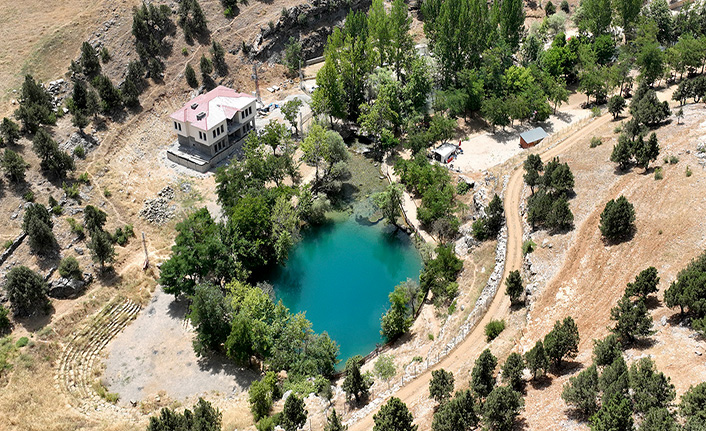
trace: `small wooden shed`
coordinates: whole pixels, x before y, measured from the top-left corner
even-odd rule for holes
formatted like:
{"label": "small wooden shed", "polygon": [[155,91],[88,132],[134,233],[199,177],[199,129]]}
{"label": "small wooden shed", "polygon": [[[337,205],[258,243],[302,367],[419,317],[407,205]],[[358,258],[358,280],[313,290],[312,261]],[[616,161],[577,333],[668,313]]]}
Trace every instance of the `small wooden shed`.
{"label": "small wooden shed", "polygon": [[520,147],[526,149],[534,146],[539,143],[549,135],[540,127],[539,127],[520,134]]}

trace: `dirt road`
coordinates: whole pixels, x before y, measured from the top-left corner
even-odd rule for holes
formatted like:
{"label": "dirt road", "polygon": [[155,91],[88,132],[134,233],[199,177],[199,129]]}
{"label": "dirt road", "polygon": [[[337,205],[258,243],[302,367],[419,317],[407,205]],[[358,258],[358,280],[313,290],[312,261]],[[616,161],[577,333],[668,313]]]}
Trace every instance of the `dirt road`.
{"label": "dirt road", "polygon": [[[428,387],[431,376],[431,371],[442,368],[455,373],[473,363],[478,355],[489,345],[485,340],[484,327],[492,319],[506,319],[510,313],[510,299],[503,291],[504,281],[500,285],[500,294],[496,294],[486,314],[465,340],[435,366],[428,369],[408,384],[403,387],[394,395],[410,406],[416,401],[428,397]],[[519,212],[519,205],[522,198],[523,182],[523,171],[521,166],[517,166],[512,174],[507,187],[504,203],[508,232],[508,238],[505,270],[503,276],[503,281],[511,270],[520,269],[523,261],[522,248],[523,237],[522,218]],[[560,154],[577,142],[583,137],[593,132],[611,119],[610,115],[604,115],[572,133],[567,139],[539,154],[546,161]],[[352,431],[372,429],[374,425],[373,412],[348,427]]]}

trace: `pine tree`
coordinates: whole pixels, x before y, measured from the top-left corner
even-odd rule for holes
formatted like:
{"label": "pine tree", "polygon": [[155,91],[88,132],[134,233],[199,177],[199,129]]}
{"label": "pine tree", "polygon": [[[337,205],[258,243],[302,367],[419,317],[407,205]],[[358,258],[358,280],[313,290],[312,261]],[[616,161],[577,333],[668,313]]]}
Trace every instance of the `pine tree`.
{"label": "pine tree", "polygon": [[617,306],[611,309],[611,320],[616,321],[615,327],[611,329],[624,343],[631,343],[635,341],[637,337],[644,336],[648,336],[653,334],[652,327],[652,318],[645,305],[644,299],[640,298],[634,302],[625,294],[619,301]]}
{"label": "pine tree", "polygon": [[489,349],[485,349],[476,360],[472,371],[471,380],[471,389],[481,398],[485,398],[488,396],[495,386],[496,381],[494,372],[497,365],[497,358],[491,353]]}
{"label": "pine tree", "polygon": [[187,64],[185,70],[185,77],[188,85],[193,88],[197,88],[199,85],[199,83],[194,70],[190,64]]}
{"label": "pine tree", "polygon": [[110,234],[102,230],[96,230],[91,233],[91,239],[88,245],[93,260],[101,265],[101,269],[103,270],[107,261],[109,263],[113,261],[115,254],[114,248]]}
{"label": "pine tree", "polygon": [[519,299],[524,291],[521,276],[519,270],[512,270],[509,274],[506,280],[506,293],[510,298],[512,303],[518,303]]}

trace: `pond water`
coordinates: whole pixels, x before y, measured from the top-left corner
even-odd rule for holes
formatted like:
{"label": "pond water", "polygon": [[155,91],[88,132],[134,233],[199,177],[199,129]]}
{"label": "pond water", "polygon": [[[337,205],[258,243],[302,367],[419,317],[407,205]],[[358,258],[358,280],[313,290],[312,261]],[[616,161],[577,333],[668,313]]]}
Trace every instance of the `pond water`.
{"label": "pond water", "polygon": [[380,333],[380,317],[389,305],[388,295],[397,284],[409,278],[417,280],[422,266],[421,258],[409,237],[401,232],[394,233],[392,229],[383,222],[372,225],[363,217],[352,215],[323,226],[312,228],[304,234],[301,242],[291,251],[286,266],[277,269],[271,281],[275,288],[276,294],[292,312],[306,311],[306,316],[312,323],[314,332],[327,332],[340,346],[341,367],[349,357],[359,354],[364,356],[373,350],[382,340]]}

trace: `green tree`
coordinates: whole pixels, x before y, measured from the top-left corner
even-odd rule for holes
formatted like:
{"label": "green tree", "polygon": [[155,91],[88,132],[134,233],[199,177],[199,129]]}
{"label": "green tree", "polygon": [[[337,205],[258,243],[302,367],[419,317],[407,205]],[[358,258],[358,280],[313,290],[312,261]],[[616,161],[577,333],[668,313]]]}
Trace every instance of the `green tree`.
{"label": "green tree", "polygon": [[521,40],[524,35],[525,29],[524,25],[525,19],[524,3],[520,0],[503,1],[500,5],[499,16],[499,29],[506,42],[510,49],[514,52],[518,50]]}
{"label": "green tree", "polygon": [[520,297],[524,291],[524,287],[522,281],[519,270],[514,270],[509,273],[505,283],[506,285],[506,293],[510,298],[512,303],[517,303]]}
{"label": "green tree", "polygon": [[15,145],[21,136],[19,126],[15,122],[5,116],[0,124],[0,137],[3,142],[8,145]]}
{"label": "green tree", "polygon": [[628,295],[624,295],[619,301],[617,306],[611,309],[611,320],[617,321],[615,325],[611,330],[625,343],[631,343],[635,341],[637,337],[644,336],[648,336],[653,334],[652,327],[652,319],[644,303],[644,299],[640,298],[637,301],[633,302]]}
{"label": "green tree", "polygon": [[343,425],[341,416],[337,414],[335,408],[333,408],[331,414],[327,418],[327,422],[324,427],[324,431],[344,431],[348,429],[348,427]]}
{"label": "green tree", "polygon": [[287,431],[295,431],[300,428],[302,428],[306,421],[308,413],[305,407],[303,399],[299,398],[296,394],[292,393],[285,401],[282,415],[280,421],[280,425]]}
{"label": "green tree", "polygon": [[212,78],[210,76],[213,71],[213,64],[211,60],[203,54],[201,58],[199,63],[200,69],[202,76],[202,81],[206,81]]}
{"label": "green tree", "polygon": [[404,403],[399,398],[393,397],[373,416],[375,425],[372,431],[417,431],[418,426],[413,424],[413,417]]}
{"label": "green tree", "polygon": [[361,373],[361,367],[363,359],[359,354],[347,360],[345,366],[345,374],[346,376],[343,382],[342,387],[346,395],[347,400],[350,401],[351,397],[355,397],[356,403],[367,398],[369,394],[369,389],[372,385],[372,379],[369,378]]}
{"label": "green tree", "polygon": [[614,119],[617,119],[618,117],[623,111],[626,107],[626,103],[624,98],[619,94],[611,97],[608,101],[608,111],[612,114]]}
{"label": "green tree", "polygon": [[444,369],[432,370],[432,377],[429,384],[429,388],[430,398],[434,399],[437,403],[442,404],[446,403],[451,398],[451,394],[454,388],[454,377],[452,372],[448,372]]}
{"label": "green tree", "polygon": [[573,225],[574,218],[569,206],[568,202],[565,197],[560,197],[553,202],[545,220],[546,226],[553,230],[570,229]]}
{"label": "green tree", "polygon": [[618,336],[615,334],[610,334],[602,340],[593,340],[594,347],[593,348],[593,360],[596,366],[604,366],[609,365],[615,361],[618,357],[622,356],[622,351]]}
{"label": "green tree", "polygon": [[[388,18],[390,42],[387,48],[387,60],[392,66],[398,79],[404,76],[403,80],[409,84],[415,82],[414,74],[419,79],[419,64],[415,65],[415,50],[413,37],[410,32],[412,20],[407,4],[402,0],[393,0]],[[424,88],[424,83],[422,86],[416,88]]]}
{"label": "green tree", "polygon": [[283,63],[288,69],[289,74],[292,76],[296,75],[296,73],[302,66],[302,45],[300,41],[294,37],[290,37],[289,40],[285,46],[283,59]]}
{"label": "green tree", "polygon": [[624,171],[629,167],[632,161],[632,144],[628,138],[625,134],[621,134],[618,139],[618,143],[614,146],[610,157],[610,161],[618,164],[620,169]]}
{"label": "green tree", "polygon": [[502,368],[502,377],[503,381],[516,391],[521,392],[524,388],[524,382],[522,377],[525,367],[525,362],[523,358],[519,353],[514,352],[509,355]]}
{"label": "green tree", "polygon": [[264,379],[259,380],[252,383],[248,392],[249,398],[250,409],[255,421],[258,421],[269,414],[273,404],[272,393],[270,386]]}
{"label": "green tree", "polygon": [[641,124],[649,126],[655,126],[663,122],[671,115],[671,111],[667,102],[660,102],[657,97],[656,92],[652,89],[645,89],[642,94],[639,87],[633,99],[629,108],[634,120]]}
{"label": "green tree", "polygon": [[695,422],[706,423],[706,382],[704,382],[691,387],[682,395],[679,406],[679,413],[688,422]]}
{"label": "green tree", "polygon": [[532,373],[533,379],[537,379],[537,373],[540,371],[543,376],[549,368],[549,364],[542,340],[538,340],[534,347],[532,349],[525,353],[525,361],[529,370]]}
{"label": "green tree", "polygon": [[494,372],[497,365],[497,358],[491,353],[489,349],[485,349],[476,360],[471,375],[471,389],[481,398],[485,398],[488,396],[495,386],[496,381]]}
{"label": "green tree", "polygon": [[80,281],[83,277],[81,269],[79,264],[75,257],[69,256],[61,260],[58,269],[60,275],[65,278],[72,278]]}
{"label": "green tree", "polygon": [[0,305],[0,333],[4,333],[10,330],[11,328],[11,323],[8,317],[9,311],[4,306]]}
{"label": "green tree", "polygon": [[590,419],[590,427],[592,431],[608,431],[629,430],[633,429],[633,424],[632,411],[629,400],[621,396],[617,395],[610,398]]}
{"label": "green tree", "polygon": [[93,232],[95,231],[102,230],[106,222],[107,218],[107,214],[103,211],[91,205],[87,205],[84,209],[84,225],[89,232]]}
{"label": "green tree", "polygon": [[577,22],[579,30],[586,30],[592,34],[594,38],[607,33],[612,20],[612,9],[610,0],[586,0],[581,5],[581,13],[578,15]]}
{"label": "green tree", "polygon": [[456,392],[455,397],[448,402],[440,405],[434,414],[432,425],[432,431],[469,431],[476,428],[479,422],[479,418],[477,412],[477,404],[470,389]]}
{"label": "green tree", "polygon": [[655,161],[659,155],[660,149],[656,135],[653,131],[646,142],[641,139],[637,140],[639,145],[634,151],[637,165],[647,170],[651,161]]}
{"label": "green tree", "polygon": [[25,172],[28,167],[29,169],[29,164],[25,162],[21,155],[9,149],[5,149],[2,159],[0,161],[0,166],[4,170],[5,174],[11,182],[18,183],[24,181]]}
{"label": "green tree", "polygon": [[649,356],[641,359],[631,365],[629,373],[630,388],[632,389],[633,410],[640,413],[647,415],[650,410],[657,409],[667,408],[671,402],[676,398],[675,389],[669,378],[662,373],[657,371],[653,361]]}
{"label": "green tree", "polygon": [[15,112],[15,116],[22,124],[24,129],[30,133],[36,133],[41,124],[52,124],[56,121],[52,111],[53,106],[51,97],[41,84],[35,81],[31,75],[26,75],[22,86],[20,98],[20,106]]}
{"label": "green tree", "polygon": [[303,161],[315,166],[315,176],[312,188],[313,191],[318,191],[331,185],[332,182],[336,181],[341,173],[341,169],[345,167],[345,163],[349,157],[346,145],[341,137],[337,132],[330,130],[326,130],[318,124],[314,124],[310,129],[308,134],[300,146]]}
{"label": "green tree", "polygon": [[524,404],[521,395],[507,386],[500,386],[493,389],[488,396],[482,408],[484,418],[486,425],[490,430],[501,431],[510,431],[513,427],[514,422]]}
{"label": "green tree", "polygon": [[390,307],[381,318],[381,329],[380,333],[388,340],[394,340],[409,330],[413,322],[413,311],[408,306],[410,299],[408,296],[408,292],[401,283],[395,287],[394,291],[389,294]]}
{"label": "green tree", "polygon": [[648,411],[643,420],[639,428],[639,431],[679,431],[681,429],[674,416],[667,408],[656,408]]}
{"label": "green tree", "polygon": [[556,12],[556,8],[553,3],[549,0],[545,6],[544,8],[545,14],[547,17],[555,14]]}
{"label": "green tree", "polygon": [[632,33],[632,26],[636,21],[643,4],[641,0],[614,0],[614,6],[620,18],[620,24],[628,39],[629,40]]}
{"label": "green tree", "polygon": [[523,166],[525,173],[523,177],[525,182],[531,189],[532,194],[534,194],[534,188],[541,184],[541,177],[540,172],[544,171],[544,166],[540,156],[536,154],[530,154],[527,158],[523,164]]}
{"label": "green tree", "polygon": [[635,214],[633,205],[622,195],[618,199],[608,201],[600,217],[600,231],[605,238],[610,241],[619,241],[629,238],[635,230]]}
{"label": "green tree", "polygon": [[22,228],[28,234],[30,247],[33,251],[39,254],[45,254],[52,250],[56,247],[56,240],[52,230],[53,224],[51,217],[47,209],[43,205],[35,203],[30,205],[26,210],[24,215]]}
{"label": "green tree", "polygon": [[629,373],[628,368],[622,356],[618,356],[612,363],[604,368],[599,378],[599,388],[602,393],[602,401],[604,405],[614,396],[624,397],[628,397],[629,391]]}
{"label": "green tree", "polygon": [[651,267],[645,269],[637,275],[634,282],[627,284],[626,294],[630,296],[639,296],[646,299],[649,295],[658,291],[657,285],[658,285],[660,279],[656,268],[651,266]]}
{"label": "green tree", "polygon": [[193,343],[195,351],[200,355],[208,351],[220,351],[222,345],[226,340],[230,332],[229,317],[229,307],[227,302],[219,288],[211,285],[204,284],[196,287],[192,300],[188,317],[196,330],[197,336]]}
{"label": "green tree", "polygon": [[197,88],[199,85],[199,83],[194,70],[190,63],[187,63],[186,67],[185,68],[185,75],[186,81],[189,86],[193,88]]}
{"label": "green tree", "polygon": [[91,82],[100,97],[101,103],[101,112],[108,113],[121,109],[122,105],[122,100],[120,92],[106,75],[96,75]]}
{"label": "green tree", "polygon": [[49,304],[47,296],[48,287],[42,276],[33,271],[25,266],[15,266],[7,274],[6,282],[4,287],[14,315],[22,317],[29,316],[38,311],[44,311]]}
{"label": "green tree", "polygon": [[317,87],[312,96],[312,100],[311,107],[315,114],[327,115],[332,123],[334,118],[340,119],[344,119],[347,115],[345,103],[345,93],[342,81],[339,78],[339,74],[333,56],[327,56],[323,66],[316,75],[316,83]]}
{"label": "green tree", "polygon": [[91,256],[94,262],[100,263],[101,267],[101,270],[104,270],[105,264],[113,262],[115,255],[114,246],[110,234],[102,230],[96,230],[91,233],[91,239],[87,245],[91,253]]}
{"label": "green tree", "polygon": [[569,379],[569,382],[564,385],[561,396],[564,401],[578,411],[583,417],[589,417],[595,413],[598,409],[598,375],[595,363],[580,373],[576,376]]}
{"label": "green tree", "polygon": [[397,219],[400,215],[400,210],[402,203],[402,188],[400,184],[396,183],[391,183],[385,190],[374,195],[373,199],[377,207],[381,210],[386,221],[399,229]]}
{"label": "green tree", "polygon": [[303,101],[298,98],[294,98],[282,104],[281,111],[285,119],[295,131],[298,136],[299,131],[298,126],[298,118],[297,116],[300,110],[303,105]]}
{"label": "green tree", "polygon": [[193,413],[187,409],[182,413],[178,413],[168,408],[163,408],[160,412],[159,416],[150,416],[147,431],[171,431],[175,430],[182,431],[221,431],[222,413],[208,402],[200,398],[194,408]]}
{"label": "green tree", "polygon": [[396,367],[394,361],[394,357],[390,355],[380,355],[374,364],[374,372],[377,377],[381,380],[388,382],[388,388],[389,386],[389,380],[396,375]]}
{"label": "green tree", "polygon": [[83,42],[81,49],[81,57],[80,61],[84,74],[89,77],[93,77],[101,72],[101,68],[100,61],[95,49],[89,42]]}
{"label": "green tree", "polygon": [[548,358],[554,362],[555,367],[560,368],[563,358],[574,358],[578,353],[578,349],[579,337],[578,328],[572,317],[568,316],[562,322],[556,321],[552,330],[545,336],[543,344]]}

